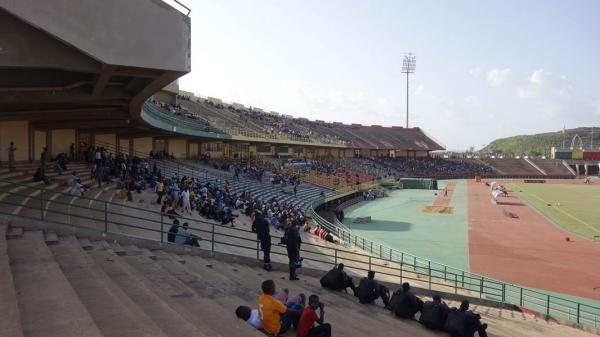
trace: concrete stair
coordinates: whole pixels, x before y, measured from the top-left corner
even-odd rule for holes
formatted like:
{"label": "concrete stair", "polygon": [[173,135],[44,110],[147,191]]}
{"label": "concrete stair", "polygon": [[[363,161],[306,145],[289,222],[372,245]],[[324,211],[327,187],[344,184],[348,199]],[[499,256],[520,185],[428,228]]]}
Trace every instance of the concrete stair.
{"label": "concrete stair", "polygon": [[6,239],[8,224],[0,223],[0,310],[0,336],[13,337],[24,337],[21,322],[20,311],[18,306],[17,297],[14,284],[13,277],[10,265],[10,259],[8,255]]}
{"label": "concrete stair", "polygon": [[163,337],[167,336],[144,312],[139,306],[129,298],[95,262],[82,248],[74,236],[60,238],[60,243],[50,247],[54,257],[62,271],[98,326],[103,336],[123,337],[134,336]]}
{"label": "concrete stair", "polygon": [[43,233],[39,231],[26,231],[21,239],[8,241],[8,253],[11,260],[11,265],[24,336],[35,337],[39,336],[74,337],[79,336],[102,337],[101,333],[86,307],[61,270],[43,239]]}

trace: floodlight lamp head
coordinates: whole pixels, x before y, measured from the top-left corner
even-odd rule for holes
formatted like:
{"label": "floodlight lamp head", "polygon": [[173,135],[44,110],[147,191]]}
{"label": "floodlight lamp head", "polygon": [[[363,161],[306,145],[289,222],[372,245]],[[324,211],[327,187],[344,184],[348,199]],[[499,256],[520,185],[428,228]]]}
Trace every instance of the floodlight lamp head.
{"label": "floodlight lamp head", "polygon": [[402,73],[414,73],[416,68],[416,55],[413,53],[408,53],[404,56],[402,68]]}

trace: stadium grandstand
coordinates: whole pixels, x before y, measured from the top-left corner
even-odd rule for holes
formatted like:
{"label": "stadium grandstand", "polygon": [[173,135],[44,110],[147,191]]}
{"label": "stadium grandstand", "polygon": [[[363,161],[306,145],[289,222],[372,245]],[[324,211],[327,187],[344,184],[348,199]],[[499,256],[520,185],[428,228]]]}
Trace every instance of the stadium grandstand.
{"label": "stadium grandstand", "polygon": [[[176,1],[178,8],[159,0],[0,1],[0,180],[0,337],[259,336],[266,335],[235,316],[238,305],[256,308],[262,283],[269,278],[292,296],[317,294],[325,305],[334,336],[420,336],[441,336],[442,332],[426,329],[415,319],[400,319],[380,305],[363,305],[351,294],[326,290],[319,279],[334,266],[344,262],[348,274],[357,279],[375,270],[377,279],[392,292],[409,280],[417,296],[426,302],[439,294],[451,307],[459,307],[464,299],[486,324],[489,336],[593,336],[600,314],[584,303],[559,302],[548,294],[538,298],[535,291],[404,254],[399,260],[396,252],[382,246],[353,245],[335,225],[320,217],[318,207],[372,189],[380,178],[422,177],[443,178],[484,176],[575,175],[564,162],[514,161],[442,159],[430,154],[445,147],[419,127],[405,127],[333,123],[297,118],[211,97],[198,97],[179,89],[177,79],[191,71],[191,21],[188,8]],[[257,219],[264,220],[271,233],[268,243],[257,237]],[[302,267],[300,282],[293,271]],[[315,236],[315,228],[327,233]]]}

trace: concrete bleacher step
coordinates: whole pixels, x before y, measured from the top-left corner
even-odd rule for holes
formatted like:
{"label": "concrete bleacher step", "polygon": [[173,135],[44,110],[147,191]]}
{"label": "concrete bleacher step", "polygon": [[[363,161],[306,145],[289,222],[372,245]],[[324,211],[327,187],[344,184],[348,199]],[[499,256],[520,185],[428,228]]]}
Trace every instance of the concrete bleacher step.
{"label": "concrete bleacher step", "polygon": [[53,255],[66,277],[96,323],[100,331],[104,337],[125,337],[134,336],[163,337],[167,336],[144,311],[125,294],[104,272],[86,252],[82,250],[76,238],[72,236],[62,237],[59,244],[50,247]]}
{"label": "concrete bleacher step", "polygon": [[89,239],[85,238],[79,238],[78,240],[80,245],[83,250],[88,251],[92,250],[94,247],[94,246],[90,241]]}
{"label": "concrete bleacher step", "polygon": [[119,243],[115,242],[108,242],[109,247],[110,247],[115,254],[119,256],[123,256],[127,255],[127,253],[126,251]]}
{"label": "concrete bleacher step", "polygon": [[17,300],[17,296],[14,285],[13,277],[10,266],[10,261],[7,250],[6,234],[8,226],[7,221],[2,221],[0,224],[0,336],[13,337],[24,337],[21,322],[20,313]]}
{"label": "concrete bleacher step", "polygon": [[97,337],[102,337],[99,329],[67,279],[54,259],[48,247],[43,240],[43,233],[39,231],[25,231],[22,238],[8,241],[8,252],[11,259],[11,265],[24,335],[30,337],[51,337],[78,337],[82,336]]}
{"label": "concrete bleacher step", "polygon": [[45,232],[44,235],[44,240],[47,246],[48,245],[53,245],[58,244],[59,240],[58,235],[54,232]]}
{"label": "concrete bleacher step", "polygon": [[242,322],[236,321],[233,311],[240,303],[240,294],[246,294],[249,292],[242,287],[232,287],[232,283],[221,277],[218,282],[211,282],[213,277],[218,277],[217,273],[203,275],[201,276],[190,271],[190,267],[174,262],[169,254],[157,254],[158,258],[154,263],[162,268],[162,272],[173,276],[186,289],[196,294],[196,302],[210,305],[211,309],[210,312],[204,314],[216,320],[218,316],[225,317],[231,317],[231,324],[226,323],[220,325],[219,331],[226,336],[261,336],[262,334],[246,325]]}
{"label": "concrete bleacher step", "polygon": [[206,333],[189,322],[167,303],[155,294],[155,289],[138,273],[120,258],[114,258],[114,253],[101,242],[93,242],[94,249],[89,254],[95,261],[112,280],[117,285],[126,293],[129,298],[133,301],[170,337],[188,337],[192,336],[205,337],[209,337]]}
{"label": "concrete bleacher step", "polygon": [[137,247],[132,245],[126,245],[122,247],[125,252],[125,255],[130,256],[135,256],[142,255],[142,251]]}
{"label": "concrete bleacher step", "polygon": [[24,232],[23,227],[14,227],[12,226],[7,229],[5,237],[9,240],[18,239],[22,237]]}
{"label": "concrete bleacher step", "polygon": [[[232,329],[229,325],[222,322],[223,317],[230,317],[232,311],[226,312],[214,307],[213,303],[209,298],[202,297],[184,284],[173,275],[164,271],[160,265],[155,261],[139,256],[123,256],[115,259],[122,259],[139,275],[143,278],[144,284],[151,288],[158,297],[172,308],[184,319],[203,331],[209,336],[219,337],[230,336],[246,336],[236,329]],[[199,287],[203,282],[198,282]]]}

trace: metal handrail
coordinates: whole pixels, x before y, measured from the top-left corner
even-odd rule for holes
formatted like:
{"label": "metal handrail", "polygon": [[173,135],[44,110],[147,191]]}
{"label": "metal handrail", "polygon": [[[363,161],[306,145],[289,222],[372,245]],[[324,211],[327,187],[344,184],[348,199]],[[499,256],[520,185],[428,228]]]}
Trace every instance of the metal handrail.
{"label": "metal handrail", "polygon": [[[448,272],[454,275],[460,275],[461,286],[466,284],[465,289],[477,292],[482,297],[484,296],[489,299],[517,305],[541,312],[548,316],[559,316],[573,322],[596,328],[600,328],[600,306],[596,307],[584,303],[513,284],[504,282],[418,257],[380,244],[355,234],[351,231],[331,223],[319,215],[315,210],[324,203],[324,198],[312,202],[309,208],[310,215],[316,223],[325,228],[338,237],[343,242],[348,243],[369,253],[392,262],[406,263],[412,261],[414,268],[424,268],[430,270],[432,276],[443,274],[445,279]],[[335,200],[336,196],[328,197],[328,201]],[[470,282],[464,282],[465,278]]]}

